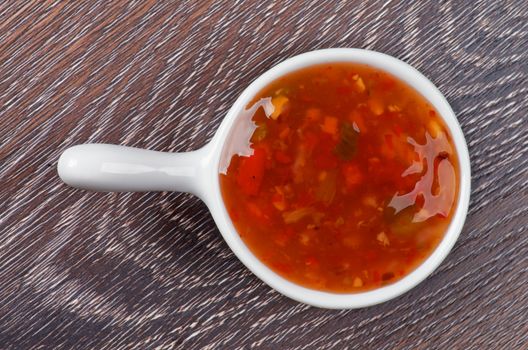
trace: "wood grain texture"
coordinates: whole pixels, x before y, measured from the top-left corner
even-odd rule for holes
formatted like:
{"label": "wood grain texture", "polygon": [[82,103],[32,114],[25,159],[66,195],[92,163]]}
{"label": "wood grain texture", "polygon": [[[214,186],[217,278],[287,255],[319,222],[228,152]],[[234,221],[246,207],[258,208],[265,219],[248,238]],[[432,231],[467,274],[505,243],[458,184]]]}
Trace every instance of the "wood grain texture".
{"label": "wood grain texture", "polygon": [[[65,1],[9,0],[0,2],[0,349],[62,349],[81,348],[108,349],[233,349],[238,348],[287,349],[528,349],[528,1],[441,1],[400,2],[296,1]],[[245,269],[225,244],[204,204],[190,195],[172,193],[112,194],[90,193],[66,187],[57,178],[56,163],[61,150],[80,142],[108,142],[165,151],[184,151],[199,148],[210,139],[232,102],[252,80],[278,62],[302,52],[327,47],[359,47],[385,52],[408,62],[428,76],[447,97],[458,116],[470,149],[473,176],[471,209],[464,229],[452,253],[435,273],[417,288],[390,302],[361,310],[329,311],[301,305],[274,292]]]}

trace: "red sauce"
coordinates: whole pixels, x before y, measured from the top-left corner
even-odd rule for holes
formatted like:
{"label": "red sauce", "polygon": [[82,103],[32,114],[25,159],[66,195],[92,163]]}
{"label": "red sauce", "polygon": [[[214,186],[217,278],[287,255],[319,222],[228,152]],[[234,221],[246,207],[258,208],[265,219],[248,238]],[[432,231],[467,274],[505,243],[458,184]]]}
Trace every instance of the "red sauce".
{"label": "red sauce", "polygon": [[[226,173],[220,175],[222,195],[233,224],[248,247],[264,264],[288,280],[308,288],[336,292],[352,292],[370,290],[396,281],[408,274],[427,258],[440,242],[452,218],[458,194],[459,170],[455,148],[446,126],[434,108],[420,94],[398,79],[382,71],[368,66],[345,63],[332,63],[303,69],[276,80],[258,94],[248,108],[259,102],[249,116],[257,127],[251,134],[251,149],[247,149],[246,156],[227,154]],[[268,103],[268,116],[262,107]]]}

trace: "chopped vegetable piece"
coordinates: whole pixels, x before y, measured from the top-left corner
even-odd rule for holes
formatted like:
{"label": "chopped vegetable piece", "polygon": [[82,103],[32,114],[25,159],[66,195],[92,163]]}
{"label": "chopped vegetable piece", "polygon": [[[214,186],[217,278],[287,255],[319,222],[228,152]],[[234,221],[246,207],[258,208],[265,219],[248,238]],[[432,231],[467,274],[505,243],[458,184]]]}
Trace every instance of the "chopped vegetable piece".
{"label": "chopped vegetable piece", "polygon": [[345,160],[349,160],[356,154],[357,150],[358,132],[354,129],[353,125],[347,122],[342,124],[341,131],[341,137],[339,142],[336,148],[336,153],[341,159]]}
{"label": "chopped vegetable piece", "polygon": [[320,201],[327,206],[331,204],[335,196],[337,184],[336,183],[336,176],[335,172],[325,173],[327,174],[319,184],[316,190],[316,198]]}
{"label": "chopped vegetable piece", "polygon": [[302,146],[297,153],[296,157],[293,164],[294,183],[298,184],[303,182],[304,180],[304,168],[306,164],[306,149]]}
{"label": "chopped vegetable piece", "polygon": [[289,100],[286,96],[280,95],[272,98],[272,103],[274,107],[274,110],[272,114],[271,113],[271,118],[274,120],[278,119],[278,118],[282,113],[283,112],[285,107]]}
{"label": "chopped vegetable piece", "polygon": [[288,94],[290,91],[290,89],[285,87],[284,87],[277,89],[274,94],[276,96]]}
{"label": "chopped vegetable piece", "polygon": [[433,138],[437,138],[442,132],[442,130],[440,124],[435,120],[433,119],[429,121],[428,126],[428,130],[430,134]]}
{"label": "chopped vegetable piece", "polygon": [[378,98],[370,98],[367,103],[369,107],[369,108],[374,115],[379,116],[384,113],[384,107],[382,101]]}
{"label": "chopped vegetable piece", "polygon": [[386,281],[391,279],[394,278],[394,273],[392,272],[386,272],[388,273],[384,273],[381,277],[383,281]]}
{"label": "chopped vegetable piece", "polygon": [[257,143],[258,143],[265,139],[267,135],[267,125],[265,124],[261,124],[263,125],[259,125],[255,131],[252,137],[252,142]]}
{"label": "chopped vegetable piece", "polygon": [[310,207],[305,207],[307,208],[302,208],[296,209],[292,211],[286,212],[282,214],[284,222],[287,224],[295,223],[308,216],[312,215],[315,211],[314,209]]}
{"label": "chopped vegetable piece", "polygon": [[365,84],[364,83],[362,78],[360,77],[356,82],[357,90],[360,92],[365,92],[366,88]]}
{"label": "chopped vegetable piece", "polygon": [[397,112],[401,111],[401,108],[397,105],[392,104],[394,105],[390,105],[386,108],[391,112]]}
{"label": "chopped vegetable piece", "polygon": [[306,246],[307,245],[310,243],[310,235],[305,232],[301,234],[300,234],[299,238],[299,242],[304,245]]}
{"label": "chopped vegetable piece", "polygon": [[360,76],[356,74],[352,78],[355,83],[356,89],[356,91],[361,92],[365,92],[366,88],[365,84],[363,80]]}
{"label": "chopped vegetable piece", "polygon": [[389,246],[390,242],[385,232],[379,232],[376,237],[378,242],[382,245],[385,246]]}
{"label": "chopped vegetable piece", "polygon": [[361,278],[359,277],[355,277],[353,281],[353,287],[359,288],[363,286],[363,282]]}
{"label": "chopped vegetable piece", "polygon": [[337,136],[338,128],[338,122],[337,118],[328,116],[326,116],[321,127],[323,132],[325,132],[332,135]]}
{"label": "chopped vegetable piece", "polygon": [[280,211],[284,211],[286,208],[286,203],[284,195],[279,193],[276,193],[272,198],[272,203],[275,208]]}
{"label": "chopped vegetable piece", "polygon": [[375,208],[377,207],[377,203],[376,198],[372,195],[368,195],[364,197],[362,201],[364,205],[368,207]]}

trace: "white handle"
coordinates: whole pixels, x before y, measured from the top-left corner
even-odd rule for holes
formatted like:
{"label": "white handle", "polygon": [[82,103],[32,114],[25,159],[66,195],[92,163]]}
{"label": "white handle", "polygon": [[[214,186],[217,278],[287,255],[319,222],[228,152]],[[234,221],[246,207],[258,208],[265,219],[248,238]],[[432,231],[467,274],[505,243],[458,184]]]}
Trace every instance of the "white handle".
{"label": "white handle", "polygon": [[61,179],[70,186],[88,190],[120,192],[129,191],[177,191],[193,193],[202,197],[205,178],[209,173],[207,169],[208,150],[207,146],[199,150],[185,153],[167,153],[122,146],[106,144],[85,144],[71,147],[65,150],[60,157],[58,164],[58,172]]}

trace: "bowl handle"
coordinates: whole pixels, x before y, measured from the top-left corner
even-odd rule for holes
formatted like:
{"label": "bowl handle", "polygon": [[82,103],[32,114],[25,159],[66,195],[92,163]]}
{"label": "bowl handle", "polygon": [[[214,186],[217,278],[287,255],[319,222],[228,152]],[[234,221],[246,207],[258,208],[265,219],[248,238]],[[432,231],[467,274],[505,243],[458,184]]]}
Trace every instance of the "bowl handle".
{"label": "bowl handle", "polygon": [[108,144],[83,144],[66,149],[59,158],[58,165],[58,172],[61,179],[67,184],[74,187],[90,190],[108,192],[143,191],[174,191],[189,192],[203,197],[208,178],[211,174],[208,166],[210,153],[207,146],[195,151],[183,153],[168,153]]}

